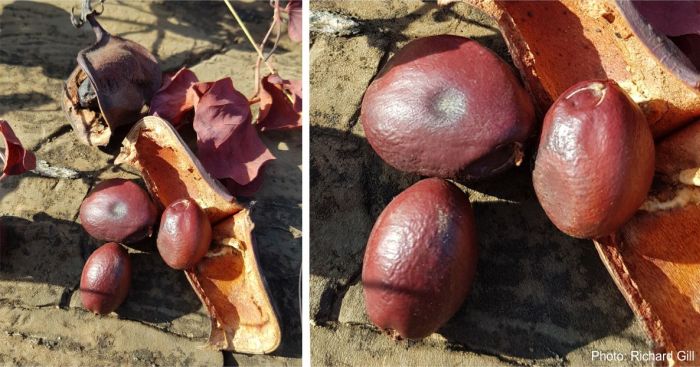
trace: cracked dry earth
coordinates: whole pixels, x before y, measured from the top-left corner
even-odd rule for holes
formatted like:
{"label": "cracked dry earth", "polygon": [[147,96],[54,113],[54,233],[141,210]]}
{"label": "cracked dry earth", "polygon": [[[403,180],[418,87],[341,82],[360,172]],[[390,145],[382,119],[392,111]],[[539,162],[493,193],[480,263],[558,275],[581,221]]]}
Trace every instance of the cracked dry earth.
{"label": "cracked dry earth", "polygon": [[[298,287],[301,250],[301,131],[263,135],[263,140],[278,159],[267,167],[265,184],[257,196],[254,214],[261,266],[279,311],[284,334],[280,348],[270,356],[255,356],[221,352],[204,347],[210,328],[208,315],[182,273],[168,268],[156,253],[132,251],[133,277],[130,295],[117,312],[100,318],[81,308],[78,286],[84,260],[101,243],[88,237],[77,221],[80,202],[96,183],[109,178],[140,179],[132,167],[112,165],[119,143],[102,150],[79,144],[59,104],[62,83],[76,65],[76,53],[94,41],[90,28],[73,29],[68,14],[77,1],[41,2],[0,0],[0,117],[10,121],[19,138],[44,161],[79,171],[79,179],[44,178],[32,173],[10,178],[0,183],[0,213],[10,241],[0,257],[0,365],[131,365],[140,366],[301,365],[301,346]],[[145,45],[160,61],[164,71],[173,71],[188,65],[204,81],[231,76],[236,87],[248,96],[254,90],[253,73],[255,55],[223,3],[109,1],[100,20],[107,30]],[[262,39],[273,13],[266,2],[249,2],[235,4],[256,39]],[[273,60],[281,75],[291,79],[301,78],[301,48],[284,37]]]}
{"label": "cracked dry earth", "polygon": [[527,164],[493,180],[461,187],[470,195],[476,217],[480,251],[477,276],[470,297],[449,323],[424,341],[395,342],[371,325],[365,313],[360,278],[365,244],[375,219],[392,198],[420,178],[396,171],[382,162],[367,143],[361,126],[358,122],[360,102],[365,89],[388,58],[407,41],[418,37],[446,33],[468,36],[495,51],[510,63],[506,47],[494,22],[475,9],[460,3],[440,10],[433,4],[416,1],[369,2],[365,1],[324,1],[312,3],[312,19],[336,18],[343,29],[324,28],[312,20],[311,28],[323,30],[312,34],[310,69],[311,73],[311,271],[312,365],[342,365],[587,366],[610,366],[634,364],[591,361],[591,351],[617,351],[627,355],[633,350],[649,351],[651,347],[642,329],[608,274],[590,241],[572,239],[559,232],[546,217],[535,197],[531,184],[531,164]]}

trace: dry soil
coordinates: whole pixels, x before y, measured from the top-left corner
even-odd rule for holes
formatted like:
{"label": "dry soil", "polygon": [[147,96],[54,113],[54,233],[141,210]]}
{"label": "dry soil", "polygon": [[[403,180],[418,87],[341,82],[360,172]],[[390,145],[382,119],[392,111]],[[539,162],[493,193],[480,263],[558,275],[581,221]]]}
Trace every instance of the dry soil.
{"label": "dry soil", "polygon": [[[301,337],[298,288],[301,257],[301,131],[265,134],[262,138],[277,158],[266,170],[266,182],[256,197],[254,216],[262,270],[270,286],[271,295],[279,309],[284,331],[282,346],[270,356],[254,356],[220,352],[205,347],[210,325],[206,311],[191,289],[183,273],[169,269],[156,253],[132,251],[133,281],[127,301],[114,313],[100,318],[81,308],[78,286],[82,267],[87,256],[101,243],[89,237],[77,222],[78,208],[83,198],[97,182],[114,177],[141,179],[131,167],[112,165],[120,142],[103,150],[79,144],[60,106],[61,84],[75,66],[77,51],[92,44],[94,37],[88,26],[76,30],[69,21],[70,9],[80,1],[1,1],[0,6],[0,118],[10,121],[21,141],[41,159],[79,171],[78,179],[48,178],[31,173],[5,180],[0,185],[0,220],[10,233],[0,261],[0,365],[127,365],[144,366],[291,365],[301,365]],[[222,2],[154,2],[109,0],[99,18],[106,30],[144,45],[160,60],[163,71],[174,71],[185,65],[193,69],[204,82],[230,76],[238,90],[249,96],[253,90],[254,51]],[[273,61],[283,77],[295,79],[301,78],[301,47],[284,36]],[[234,4],[256,38],[261,40],[273,14],[267,2],[248,2]]]}

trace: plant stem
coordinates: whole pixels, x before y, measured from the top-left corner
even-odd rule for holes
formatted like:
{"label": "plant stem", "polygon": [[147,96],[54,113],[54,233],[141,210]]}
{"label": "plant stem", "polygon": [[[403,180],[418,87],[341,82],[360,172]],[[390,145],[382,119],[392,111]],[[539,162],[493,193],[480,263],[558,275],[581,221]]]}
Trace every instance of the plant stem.
{"label": "plant stem", "polygon": [[273,30],[277,29],[277,36],[273,47],[265,58],[258,57],[255,67],[254,79],[255,83],[255,88],[253,96],[258,96],[260,91],[260,66],[262,61],[266,62],[275,50],[277,46],[277,43],[279,40],[280,27],[278,26],[281,22],[281,18],[279,16],[279,0],[271,0],[270,2],[274,9],[273,19],[268,30],[259,47],[262,53],[264,53],[265,47],[271,34]]}
{"label": "plant stem", "polygon": [[274,68],[272,68],[270,64],[266,61],[264,56],[262,52],[257,45],[250,34],[247,28],[231,4],[229,0],[224,0],[224,1],[246,36],[251,45],[253,46],[257,53],[259,57],[263,59],[266,65],[270,72],[274,74],[275,72]]}
{"label": "plant stem", "polygon": [[277,31],[276,32],[275,40],[273,46],[265,57],[266,62],[272,55],[276,49],[280,38],[281,30],[281,26],[282,20],[280,16],[279,0],[271,0],[274,9],[273,20],[268,31],[265,36],[260,46],[261,52],[262,50],[264,54],[265,46],[273,30]]}
{"label": "plant stem", "polygon": [[256,61],[256,64],[254,69],[254,73],[255,89],[253,95],[254,96],[258,96],[260,91],[260,86],[261,82],[260,75],[260,67],[261,61],[264,61],[259,56]]}

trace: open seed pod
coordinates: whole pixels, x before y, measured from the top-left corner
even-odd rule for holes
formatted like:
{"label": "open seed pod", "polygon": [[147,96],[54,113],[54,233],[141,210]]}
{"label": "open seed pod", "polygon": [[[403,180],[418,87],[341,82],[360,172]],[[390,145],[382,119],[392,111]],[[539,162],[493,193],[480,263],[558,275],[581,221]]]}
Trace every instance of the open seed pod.
{"label": "open seed pod", "polygon": [[682,351],[700,351],[700,237],[697,232],[700,227],[700,145],[700,120],[693,124],[667,137],[658,144],[656,150],[656,172],[655,183],[649,196],[641,209],[617,234],[597,240],[596,246],[601,257],[619,288],[636,314],[643,322],[651,338],[655,341],[658,352],[671,352],[677,365],[698,365],[695,361],[684,361]]}
{"label": "open seed pod", "polygon": [[139,44],[110,34],[102,28],[93,15],[88,15],[87,18],[96,36],[96,42],[91,46],[80,51],[77,57],[78,65],[65,82],[62,101],[64,110],[68,116],[70,122],[80,141],[88,145],[103,146],[108,144],[113,130],[120,126],[131,125],[141,118],[144,107],[161,85],[161,70],[155,57]]}
{"label": "open seed pod", "polygon": [[127,162],[140,170],[151,194],[164,207],[179,199],[188,197],[194,199],[207,215],[212,225],[212,243],[209,251],[197,265],[185,272],[188,279],[210,314],[212,328],[209,343],[218,349],[257,354],[273,352],[280,343],[281,331],[274,307],[269,298],[266,284],[258,266],[252,232],[254,226],[248,210],[227,193],[223,187],[207,173],[170,123],[158,117],[148,116],[137,123],[128,134],[116,163]]}
{"label": "open seed pod", "polygon": [[[577,0],[565,0],[561,2],[474,0],[463,0],[495,18],[499,25],[513,59],[541,111],[546,111],[551,103],[563,92],[577,82],[596,79],[614,79],[638,103],[644,112],[655,136],[662,136],[700,115],[700,72],[689,56],[683,53],[680,47],[648,25],[632,2],[625,0],[587,1]],[[443,4],[455,0],[441,0]]]}

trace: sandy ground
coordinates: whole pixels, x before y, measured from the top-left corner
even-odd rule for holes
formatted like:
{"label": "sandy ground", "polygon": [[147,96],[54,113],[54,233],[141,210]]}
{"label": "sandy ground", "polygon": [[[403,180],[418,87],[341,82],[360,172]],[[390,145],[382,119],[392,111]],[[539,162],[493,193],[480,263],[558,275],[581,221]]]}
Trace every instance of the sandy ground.
{"label": "sandy ground", "polygon": [[494,22],[479,12],[462,3],[440,10],[432,4],[415,1],[322,1],[312,3],[312,17],[326,11],[357,23],[356,29],[313,34],[311,49],[311,281],[312,359],[313,365],[487,365],[590,366],[636,365],[628,359],[620,364],[591,361],[593,351],[616,351],[628,356],[632,350],[648,351],[651,346],[642,329],[609,276],[590,241],[572,239],[555,229],[537,202],[531,184],[531,162],[492,180],[463,187],[472,200],[477,222],[480,251],[477,277],[470,297],[449,323],[424,341],[395,342],[371,325],[365,313],[360,279],[365,243],[375,219],[392,198],[420,178],[396,171],[382,162],[368,145],[358,119],[360,102],[365,89],[390,56],[409,40],[423,36],[446,33],[468,36],[495,51],[510,62],[506,47]]}
{"label": "sandy ground", "polygon": [[[43,160],[79,171],[79,179],[51,179],[29,174],[4,180],[0,186],[0,219],[9,231],[9,242],[0,260],[0,365],[202,365],[301,365],[301,339],[298,287],[301,251],[301,131],[267,134],[262,138],[278,159],[267,168],[265,186],[256,196],[257,204],[254,213],[261,266],[270,286],[271,295],[279,309],[284,332],[282,346],[270,356],[253,356],[219,352],[204,347],[209,331],[209,317],[182,273],[169,269],[156,253],[132,252],[134,274],[131,291],[126,301],[115,313],[102,317],[95,316],[81,308],[78,288],[83,262],[100,243],[90,238],[77,223],[78,209],[82,200],[94,185],[104,179],[116,177],[140,179],[131,167],[112,165],[117,148],[97,149],[82,145],[77,141],[60,106],[59,99],[62,82],[75,66],[76,52],[94,42],[89,26],[79,30],[72,27],[69,18],[70,9],[79,1],[13,2],[2,0],[0,4],[0,118],[10,121],[21,140]],[[160,60],[163,70],[172,71],[184,66],[191,67],[203,81],[231,76],[236,87],[248,96],[253,90],[253,68],[255,55],[223,3],[189,2],[125,2],[109,0],[100,19],[107,30],[143,44]],[[289,78],[301,78],[301,47],[290,42],[285,35],[273,61],[282,75]],[[266,2],[249,2],[235,5],[256,38],[261,39],[271,19],[271,11]]]}

